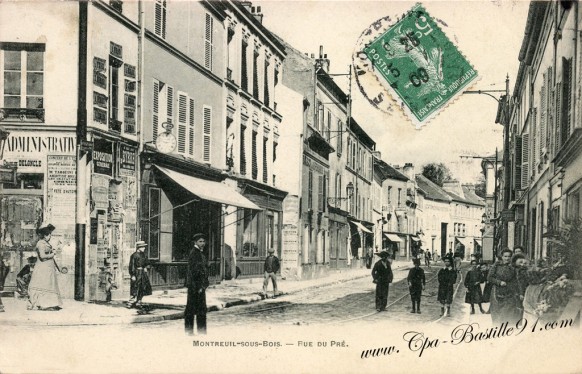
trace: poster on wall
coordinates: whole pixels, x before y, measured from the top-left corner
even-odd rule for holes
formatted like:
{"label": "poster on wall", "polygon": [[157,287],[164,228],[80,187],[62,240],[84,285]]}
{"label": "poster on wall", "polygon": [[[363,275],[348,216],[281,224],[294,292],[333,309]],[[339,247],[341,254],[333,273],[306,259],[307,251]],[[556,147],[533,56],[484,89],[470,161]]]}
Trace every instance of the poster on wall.
{"label": "poster on wall", "polygon": [[94,173],[101,174],[109,176],[113,176],[113,142],[103,139],[99,138],[95,138],[93,142],[93,150],[92,154],[93,158],[93,169]]}
{"label": "poster on wall", "polygon": [[119,154],[118,158],[119,166],[119,176],[135,176],[137,164],[137,148],[123,144],[120,144],[118,150],[119,148]]}
{"label": "poster on wall", "polygon": [[[66,226],[74,226],[74,220],[76,204],[76,160],[75,156],[63,155],[47,155],[47,170],[46,181],[47,197],[45,215],[46,213],[45,221],[51,222],[54,225],[59,228],[62,233]],[[75,235],[73,230],[72,235]]]}

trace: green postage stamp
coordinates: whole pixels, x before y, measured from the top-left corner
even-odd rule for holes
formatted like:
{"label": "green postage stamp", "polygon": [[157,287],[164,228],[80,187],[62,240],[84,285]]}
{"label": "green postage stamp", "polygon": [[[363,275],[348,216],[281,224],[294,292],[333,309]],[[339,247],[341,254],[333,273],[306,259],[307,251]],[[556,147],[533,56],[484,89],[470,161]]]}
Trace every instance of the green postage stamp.
{"label": "green postage stamp", "polygon": [[478,78],[477,72],[426,11],[421,4],[417,4],[406,14],[394,23],[390,22],[390,18],[386,17],[377,21],[363,33],[358,45],[354,61],[360,89],[375,106],[390,110],[390,106],[383,108],[383,93],[371,97],[361,76],[372,74],[400,106],[415,125],[420,127],[436,115]]}

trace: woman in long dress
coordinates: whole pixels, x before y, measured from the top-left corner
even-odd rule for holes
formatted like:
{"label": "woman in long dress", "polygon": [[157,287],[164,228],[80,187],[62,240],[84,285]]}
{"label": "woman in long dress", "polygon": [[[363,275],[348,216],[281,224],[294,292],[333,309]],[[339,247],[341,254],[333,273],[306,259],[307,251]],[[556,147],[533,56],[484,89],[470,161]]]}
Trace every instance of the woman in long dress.
{"label": "woman in long dress", "polygon": [[36,265],[29,284],[29,304],[27,308],[30,310],[36,309],[45,310],[61,310],[62,301],[57,280],[57,268],[54,259],[55,254],[51,245],[49,242],[52,232],[55,228],[52,224],[38,228],[37,233],[40,238],[36,245],[36,251],[39,260]]}
{"label": "woman in long dress", "polygon": [[513,323],[520,319],[516,303],[516,299],[518,296],[517,274],[515,268],[511,266],[510,262],[512,255],[512,251],[508,249],[503,249],[501,257],[501,261],[496,262],[491,268],[488,275],[488,281],[493,285],[490,303],[490,311],[493,323],[498,324],[505,322]]}

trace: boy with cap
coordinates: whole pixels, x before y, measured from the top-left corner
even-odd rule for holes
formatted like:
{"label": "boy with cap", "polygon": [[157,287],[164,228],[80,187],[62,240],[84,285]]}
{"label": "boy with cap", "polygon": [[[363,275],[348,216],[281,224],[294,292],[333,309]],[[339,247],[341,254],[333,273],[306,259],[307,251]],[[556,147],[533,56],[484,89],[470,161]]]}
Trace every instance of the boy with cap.
{"label": "boy with cap", "polygon": [[198,334],[206,334],[206,318],[207,310],[205,290],[209,286],[207,262],[207,259],[204,253],[204,248],[206,244],[206,236],[201,233],[193,235],[194,246],[191,251],[188,258],[188,263],[185,286],[188,288],[187,297],[187,303],[184,315],[185,321],[185,333],[189,335],[194,335],[194,316],[196,316],[196,322]]}
{"label": "boy with cap", "polygon": [[279,260],[274,254],[275,250],[271,247],[268,251],[268,255],[265,260],[264,267],[265,274],[264,278],[263,289],[263,293],[267,299],[267,291],[269,280],[270,279],[272,280],[274,292],[273,297],[274,298],[278,295],[277,287],[276,274],[279,270],[280,266]]}
{"label": "boy with cap", "polygon": [[143,297],[153,294],[146,267],[148,263],[144,250],[147,245],[144,241],[138,241],[136,244],[136,251],[131,255],[129,265],[129,272],[131,277],[130,292],[131,297],[128,303],[127,307],[132,308],[136,306],[142,307],[141,302]]}
{"label": "boy with cap", "polygon": [[411,313],[421,313],[420,307],[421,295],[425,287],[426,282],[424,270],[420,266],[420,259],[413,259],[414,267],[410,269],[407,278],[410,294],[412,302],[412,308]]}

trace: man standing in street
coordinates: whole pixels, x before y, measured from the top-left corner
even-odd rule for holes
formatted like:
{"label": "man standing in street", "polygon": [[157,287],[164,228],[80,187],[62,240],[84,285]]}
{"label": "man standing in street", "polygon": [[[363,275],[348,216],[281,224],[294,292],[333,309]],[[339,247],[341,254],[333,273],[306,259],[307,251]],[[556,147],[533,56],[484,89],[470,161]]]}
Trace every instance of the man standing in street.
{"label": "man standing in street", "polygon": [[188,264],[186,277],[187,297],[187,303],[184,315],[185,321],[185,333],[189,335],[194,335],[194,316],[196,316],[196,322],[198,334],[206,334],[206,318],[207,310],[205,289],[209,286],[207,264],[207,260],[203,251],[206,244],[206,235],[199,233],[193,236],[194,245],[188,257]]}
{"label": "man standing in street", "polygon": [[279,270],[280,266],[279,260],[274,254],[275,250],[271,247],[268,251],[268,255],[266,259],[265,258],[264,269],[265,273],[263,287],[263,293],[267,299],[267,291],[269,280],[270,279],[272,280],[274,292],[273,297],[274,299],[278,294],[276,276],[276,274]]}
{"label": "man standing in street", "polygon": [[389,289],[389,285],[393,279],[393,274],[390,263],[388,261],[389,254],[387,251],[383,251],[377,254],[382,259],[374,265],[372,272],[373,281],[376,285],[376,310],[379,312],[385,310],[387,305]]}
{"label": "man standing in street", "polygon": [[147,245],[144,241],[138,241],[136,244],[136,251],[131,255],[129,263],[129,272],[131,277],[130,292],[131,297],[127,305],[128,308],[139,307],[141,310],[142,306],[141,301],[144,296],[152,295],[152,290],[146,268],[147,264],[147,259],[144,250]]}

